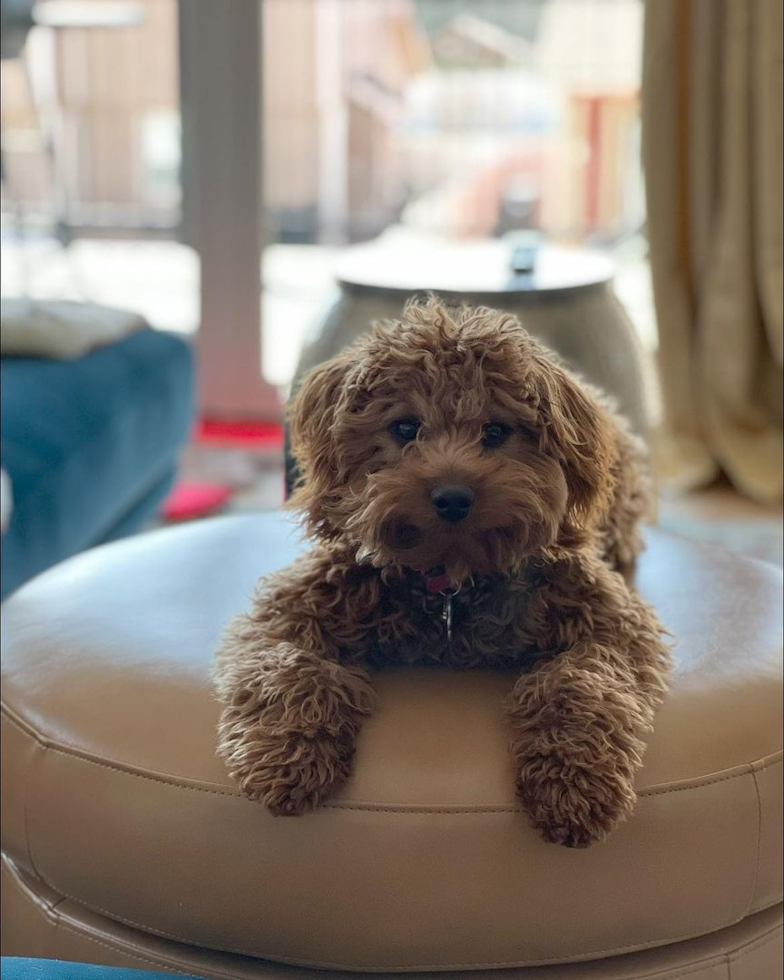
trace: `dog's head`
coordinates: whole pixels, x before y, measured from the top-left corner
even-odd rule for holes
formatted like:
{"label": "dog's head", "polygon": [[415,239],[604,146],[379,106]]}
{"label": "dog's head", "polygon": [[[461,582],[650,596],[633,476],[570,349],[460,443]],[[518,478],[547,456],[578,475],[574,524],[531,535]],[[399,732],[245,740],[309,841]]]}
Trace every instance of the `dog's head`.
{"label": "dog's head", "polygon": [[379,565],[398,564],[424,571],[442,567],[455,585],[471,575],[513,571],[524,557],[581,532],[609,504],[613,443],[608,416],[586,388],[522,328],[513,316],[483,308],[450,311],[433,300],[407,307],[403,320],[379,324],[349,350],[307,374],[290,407],[291,445],[303,476],[291,504],[304,512],[312,532],[325,539],[341,539],[357,549],[358,556]]}

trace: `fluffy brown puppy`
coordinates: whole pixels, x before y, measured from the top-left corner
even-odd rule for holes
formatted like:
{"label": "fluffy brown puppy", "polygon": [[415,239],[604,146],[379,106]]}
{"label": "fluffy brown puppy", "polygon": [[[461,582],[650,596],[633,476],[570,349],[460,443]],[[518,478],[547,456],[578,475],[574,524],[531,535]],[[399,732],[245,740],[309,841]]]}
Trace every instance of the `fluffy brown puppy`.
{"label": "fluffy brown puppy", "polygon": [[638,526],[650,502],[642,447],[601,396],[570,373],[509,315],[486,309],[448,310],[434,300],[407,308],[402,321],[381,324],[349,350],[308,374],[291,406],[291,440],[303,479],[291,503],[303,514],[316,545],[307,555],[260,583],[251,611],[231,623],[216,662],[216,681],[221,704],[220,751],[243,792],[278,814],[297,815],[320,803],[349,774],[357,732],[376,701],[367,668],[384,663],[437,662],[455,668],[518,666],[521,671],[508,699],[507,712],[519,795],[534,824],[548,841],[578,848],[603,838],[630,812],[635,800],[633,784],[656,707],[664,695],[669,661],[656,616],[623,580],[641,545]]}

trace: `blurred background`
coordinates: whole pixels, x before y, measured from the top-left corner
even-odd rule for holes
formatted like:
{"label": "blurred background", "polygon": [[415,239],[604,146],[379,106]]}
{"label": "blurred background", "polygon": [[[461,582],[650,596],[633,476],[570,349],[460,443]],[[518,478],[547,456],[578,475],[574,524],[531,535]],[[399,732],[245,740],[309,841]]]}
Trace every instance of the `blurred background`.
{"label": "blurred background", "polygon": [[595,0],[153,0],[2,0],[2,210],[4,557],[4,593],[65,554],[154,524],[216,513],[279,507],[285,492],[283,405],[301,370],[345,344],[375,316],[394,315],[408,296],[428,289],[513,310],[587,376],[607,386],[651,445],[661,489],[661,524],[781,564],[781,9],[776,2]]}

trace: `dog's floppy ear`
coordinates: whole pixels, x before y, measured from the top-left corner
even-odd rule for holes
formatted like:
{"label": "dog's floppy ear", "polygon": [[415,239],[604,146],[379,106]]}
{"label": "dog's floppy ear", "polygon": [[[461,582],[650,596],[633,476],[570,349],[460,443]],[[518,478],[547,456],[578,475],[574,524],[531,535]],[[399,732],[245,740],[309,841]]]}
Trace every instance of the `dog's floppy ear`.
{"label": "dog's floppy ear", "polygon": [[335,457],[333,431],[342,389],[352,360],[344,354],[339,356],[312,369],[303,378],[287,409],[289,427],[290,449],[299,469],[298,484],[290,500],[291,507],[307,511],[312,527],[327,533],[329,523],[326,517],[330,496],[339,480]]}
{"label": "dog's floppy ear", "polygon": [[560,458],[566,476],[569,493],[569,506],[572,517],[582,521],[598,512],[606,511],[612,500],[613,478],[612,474],[616,448],[612,425],[605,409],[590,388],[561,366],[550,364],[546,373],[549,406],[547,436]]}

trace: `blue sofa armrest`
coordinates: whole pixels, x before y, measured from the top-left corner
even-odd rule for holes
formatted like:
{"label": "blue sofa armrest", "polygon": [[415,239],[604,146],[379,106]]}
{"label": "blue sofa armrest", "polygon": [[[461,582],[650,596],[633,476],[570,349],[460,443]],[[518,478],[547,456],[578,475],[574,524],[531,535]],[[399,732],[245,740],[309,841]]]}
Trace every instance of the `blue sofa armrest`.
{"label": "blue sofa armrest", "polygon": [[2,465],[11,480],[14,504],[10,522],[2,541],[2,597],[7,596],[32,576],[79,551],[141,528],[152,516],[173,480],[178,454],[188,437],[194,416],[194,363],[190,345],[178,337],[147,328],[72,361],[22,357],[2,357]]}

